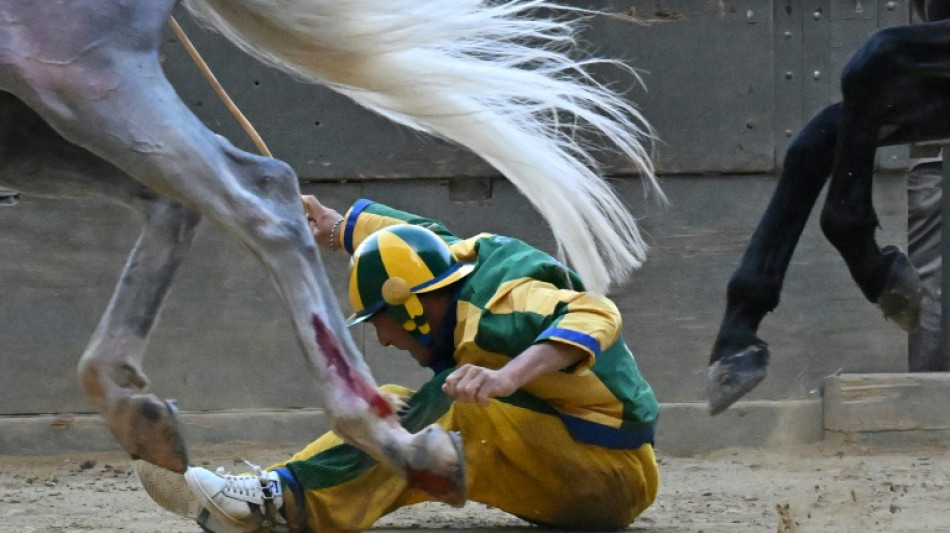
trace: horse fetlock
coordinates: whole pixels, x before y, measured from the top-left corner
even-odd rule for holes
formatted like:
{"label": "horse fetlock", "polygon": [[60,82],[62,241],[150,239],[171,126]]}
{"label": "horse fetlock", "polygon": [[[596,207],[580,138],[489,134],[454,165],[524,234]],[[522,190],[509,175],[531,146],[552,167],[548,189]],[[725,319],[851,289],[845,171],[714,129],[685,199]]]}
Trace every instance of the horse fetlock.
{"label": "horse fetlock", "polygon": [[107,389],[100,378],[99,370],[97,366],[84,359],[80,361],[78,372],[79,380],[81,387],[87,398],[99,411],[104,413],[107,409],[108,404]]}
{"label": "horse fetlock", "polygon": [[771,311],[778,306],[783,282],[782,274],[760,272],[753,269],[746,269],[740,268],[733,274],[727,285],[727,301],[730,308],[741,308],[746,313],[752,313],[760,317]]}
{"label": "horse fetlock", "polygon": [[133,394],[132,390],[140,390],[147,386],[147,381],[134,365],[124,363],[111,366],[106,370],[101,363],[90,357],[84,357],[79,364],[79,376],[83,389],[90,400],[103,415],[111,432],[123,449],[134,459],[141,459],[179,473],[184,472],[188,465],[186,449],[179,431],[174,403],[170,401],[163,401],[153,395]]}
{"label": "horse fetlock", "polygon": [[127,362],[111,362],[103,363],[92,357],[83,357],[79,364],[78,371],[80,383],[86,395],[101,411],[105,411],[106,405],[134,393],[141,392],[147,389],[149,384],[148,378],[134,364]]}
{"label": "horse fetlock", "polygon": [[137,366],[130,363],[121,363],[114,366],[110,374],[114,384],[123,389],[132,389],[136,391],[143,391],[147,389],[149,384],[148,378],[141,371]]}
{"label": "horse fetlock", "polygon": [[883,256],[890,259],[890,265],[887,272],[883,288],[879,296],[875,302],[882,311],[887,319],[892,321],[904,330],[909,331],[914,329],[918,326],[922,302],[922,294],[919,275],[905,254],[897,246],[889,245],[882,249]]}
{"label": "horse fetlock", "polygon": [[178,426],[177,409],[172,402],[162,400],[153,395],[134,395],[114,401],[104,414],[108,427],[115,438],[132,459],[140,459],[175,472],[183,473],[188,465],[187,451]]}
{"label": "horse fetlock", "polygon": [[459,434],[448,431],[436,424],[432,424],[413,436],[407,455],[406,473],[410,486],[425,491],[438,500],[458,507],[463,506],[467,498],[467,490],[464,452]]}
{"label": "horse fetlock", "polygon": [[367,421],[335,416],[333,430],[348,442],[366,451],[407,479],[409,486],[424,491],[437,500],[456,506],[462,506],[467,498],[466,473],[464,455],[460,435],[433,424],[413,435],[397,424],[395,416],[376,424]]}
{"label": "horse fetlock", "polygon": [[741,351],[722,357],[709,365],[707,376],[707,396],[710,408],[710,414],[715,415],[721,413],[760,383],[766,377],[769,358],[769,351],[764,341],[749,346]]}

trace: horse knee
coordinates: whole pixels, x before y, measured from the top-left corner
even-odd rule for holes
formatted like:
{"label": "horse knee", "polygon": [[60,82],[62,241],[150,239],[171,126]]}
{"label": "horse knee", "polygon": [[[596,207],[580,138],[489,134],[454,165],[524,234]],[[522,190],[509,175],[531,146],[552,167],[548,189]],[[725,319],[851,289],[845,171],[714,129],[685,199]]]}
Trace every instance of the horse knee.
{"label": "horse knee", "polygon": [[[247,192],[261,198],[276,202],[292,202],[300,205],[298,179],[293,169],[286,163],[277,159],[255,156],[241,152],[237,154],[233,153],[229,154],[235,159],[239,169],[239,174],[242,185]],[[232,151],[238,149],[231,147]]]}
{"label": "horse knee", "polygon": [[237,182],[238,188],[246,193],[275,203],[290,202],[300,204],[298,178],[295,172],[286,162],[270,157],[266,157],[249,153],[238,148],[225,138],[214,134],[215,147],[221,152],[226,162],[225,167],[221,170],[229,174]]}
{"label": "horse knee", "polygon": [[288,245],[298,248],[317,248],[305,221],[305,215],[301,205],[295,176],[292,171],[282,172],[280,166],[271,166],[266,173],[256,175],[237,201],[232,215],[237,223],[252,240],[264,246],[276,250]]}

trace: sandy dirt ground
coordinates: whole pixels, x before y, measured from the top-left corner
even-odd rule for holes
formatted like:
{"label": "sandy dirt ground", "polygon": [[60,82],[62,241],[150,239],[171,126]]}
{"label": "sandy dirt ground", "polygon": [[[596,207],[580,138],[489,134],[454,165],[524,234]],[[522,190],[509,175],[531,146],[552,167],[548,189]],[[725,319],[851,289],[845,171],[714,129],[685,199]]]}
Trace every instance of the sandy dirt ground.
{"label": "sandy dirt ground", "polygon": [[[784,533],[851,532],[927,532],[950,531],[950,448],[921,447],[890,449],[821,444],[784,450],[732,449],[697,457],[679,458],[658,454],[664,479],[657,502],[628,530],[643,533],[711,533],[776,532]],[[197,526],[155,505],[141,488],[132,461],[117,453],[79,453],[52,457],[0,456],[0,532],[100,532],[169,533],[201,531]],[[471,503],[458,510],[439,504],[425,504],[397,511],[378,523],[376,531],[396,532],[410,529],[487,531],[538,530],[498,510]],[[288,446],[268,446],[192,449],[192,458],[201,464],[240,471],[243,458],[264,464],[284,458],[294,450]]]}

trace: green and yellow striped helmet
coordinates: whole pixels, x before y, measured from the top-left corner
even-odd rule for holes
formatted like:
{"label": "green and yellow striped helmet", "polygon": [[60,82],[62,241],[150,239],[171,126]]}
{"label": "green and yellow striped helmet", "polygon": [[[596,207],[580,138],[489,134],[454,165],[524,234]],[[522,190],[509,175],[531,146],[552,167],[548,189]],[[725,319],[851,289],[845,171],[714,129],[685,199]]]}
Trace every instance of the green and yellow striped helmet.
{"label": "green and yellow striped helmet", "polygon": [[416,294],[433,291],[446,286],[468,275],[474,269],[474,263],[465,263],[457,261],[447,244],[432,231],[417,225],[394,225],[378,230],[365,239],[354,252],[349,284],[349,298],[355,313],[347,321],[348,326],[361,322],[387,307],[391,315],[408,332],[427,345],[432,343],[431,328],[423,312],[423,307]]}

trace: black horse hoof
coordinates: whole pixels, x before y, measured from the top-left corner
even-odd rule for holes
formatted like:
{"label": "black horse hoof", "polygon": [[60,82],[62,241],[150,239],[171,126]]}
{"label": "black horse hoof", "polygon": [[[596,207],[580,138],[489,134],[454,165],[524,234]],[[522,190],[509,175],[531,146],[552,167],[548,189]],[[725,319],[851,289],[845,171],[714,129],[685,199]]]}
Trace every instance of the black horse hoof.
{"label": "black horse hoof", "polygon": [[750,345],[745,350],[722,358],[716,361],[709,366],[707,377],[707,394],[711,415],[719,414],[730,406],[752,389],[766,377],[769,357],[769,352],[766,345]]}
{"label": "black horse hoof", "polygon": [[892,245],[882,248],[882,253],[893,257],[888,276],[881,294],[876,303],[887,319],[892,321],[907,332],[914,329],[919,325],[919,316],[921,305],[921,293],[919,276],[907,257],[900,249]]}

